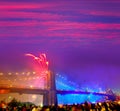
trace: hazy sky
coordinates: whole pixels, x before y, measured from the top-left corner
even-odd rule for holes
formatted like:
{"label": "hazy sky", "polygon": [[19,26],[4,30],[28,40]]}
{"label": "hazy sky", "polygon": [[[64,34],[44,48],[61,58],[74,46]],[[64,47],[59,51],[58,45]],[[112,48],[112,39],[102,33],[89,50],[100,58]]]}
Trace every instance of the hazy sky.
{"label": "hazy sky", "polygon": [[85,84],[91,83],[115,89],[120,89],[119,85],[120,83],[120,0],[33,0],[1,0],[0,3],[0,72],[19,71],[29,70],[28,62],[31,58],[26,57],[24,54],[27,53],[31,53],[37,56],[41,53],[46,53],[47,57],[50,62],[50,69],[56,72],[62,73],[68,76],[69,78],[83,86]]}

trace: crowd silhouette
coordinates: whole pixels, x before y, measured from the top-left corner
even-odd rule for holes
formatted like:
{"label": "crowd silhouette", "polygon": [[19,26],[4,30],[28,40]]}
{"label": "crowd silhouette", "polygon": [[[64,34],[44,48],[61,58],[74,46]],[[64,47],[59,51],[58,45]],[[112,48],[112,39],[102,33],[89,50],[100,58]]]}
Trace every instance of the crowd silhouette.
{"label": "crowd silhouette", "polygon": [[7,103],[6,103],[3,101],[0,102],[0,111],[120,111],[120,102],[119,100],[115,101],[107,101],[103,102],[91,103],[86,101],[86,102],[80,104],[76,104],[68,105],[69,104],[64,105],[60,104],[55,106],[56,105],[44,106],[36,106],[35,104],[28,102],[25,103],[19,102],[15,99],[14,98],[11,102]]}

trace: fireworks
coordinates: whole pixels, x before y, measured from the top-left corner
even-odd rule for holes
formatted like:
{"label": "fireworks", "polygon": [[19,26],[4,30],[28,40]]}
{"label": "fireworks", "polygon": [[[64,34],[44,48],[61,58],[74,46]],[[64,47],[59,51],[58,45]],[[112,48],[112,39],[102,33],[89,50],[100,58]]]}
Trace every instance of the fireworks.
{"label": "fireworks", "polygon": [[[35,68],[37,70],[35,70],[41,79],[41,82],[42,80],[44,85],[43,86],[44,88],[47,87],[47,76],[49,71],[48,70],[48,64],[49,64],[46,57],[46,54],[43,53],[38,56],[38,57],[32,54],[29,53],[24,55],[29,56],[33,58],[33,60],[35,60],[38,64],[38,65],[34,67],[39,67],[37,69]],[[37,82],[36,80],[35,82]]]}
{"label": "fireworks", "polygon": [[32,54],[25,54],[26,56],[30,56],[31,57],[39,63],[40,67],[42,70],[43,71],[45,71],[45,73],[48,69],[48,64],[49,64],[46,58],[46,54],[42,53],[42,55],[41,53],[39,57],[37,57]]}
{"label": "fireworks", "polygon": [[46,73],[48,70],[48,64],[49,64],[46,58],[46,54],[43,53],[38,56],[40,57],[37,57],[32,54],[25,54],[26,56],[30,56],[31,57],[36,61],[38,62],[40,70],[41,75],[47,74]]}

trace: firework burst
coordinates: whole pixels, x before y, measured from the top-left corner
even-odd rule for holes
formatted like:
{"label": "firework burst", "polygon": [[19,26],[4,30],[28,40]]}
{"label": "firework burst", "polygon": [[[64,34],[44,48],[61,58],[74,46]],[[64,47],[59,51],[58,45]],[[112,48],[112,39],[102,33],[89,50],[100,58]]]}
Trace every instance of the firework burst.
{"label": "firework burst", "polygon": [[38,56],[40,57],[36,57],[35,55],[29,53],[24,55],[32,57],[36,62],[37,60],[37,62],[39,65],[40,70],[40,74],[44,76],[44,74],[45,76],[48,71],[48,64],[49,64],[46,57],[46,54],[43,53]]}

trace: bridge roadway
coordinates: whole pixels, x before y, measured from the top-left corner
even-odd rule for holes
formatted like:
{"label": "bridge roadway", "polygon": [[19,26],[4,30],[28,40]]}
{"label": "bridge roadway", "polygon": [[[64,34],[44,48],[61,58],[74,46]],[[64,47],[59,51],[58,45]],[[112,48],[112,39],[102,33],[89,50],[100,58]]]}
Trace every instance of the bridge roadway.
{"label": "bridge roadway", "polygon": [[[38,94],[43,95],[48,93],[50,91],[46,89],[31,88],[24,88],[10,87],[0,87],[0,90],[5,90],[9,92],[13,92],[13,93],[17,92],[21,94],[23,93],[30,94]],[[91,94],[95,95],[108,96],[112,96],[110,94],[102,93],[93,92],[89,92],[74,90],[76,91],[72,90],[56,90],[56,94],[63,94],[61,95],[70,94]]]}
{"label": "bridge roadway", "polygon": [[[51,100],[49,96],[50,96],[50,93],[59,94],[63,95],[68,94],[89,94],[87,95],[91,94],[96,95],[105,96],[109,98],[113,96],[113,95],[103,93],[91,92],[78,91],[68,90],[70,91],[66,90],[67,91],[63,90],[54,90],[56,91],[52,90],[43,89],[33,88],[24,88],[10,87],[0,87],[0,92],[5,93],[11,93],[9,92],[14,93],[24,94],[22,93],[27,94],[38,94],[43,95],[43,104],[46,105],[51,105],[50,102]],[[52,98],[54,98],[53,96]]]}

